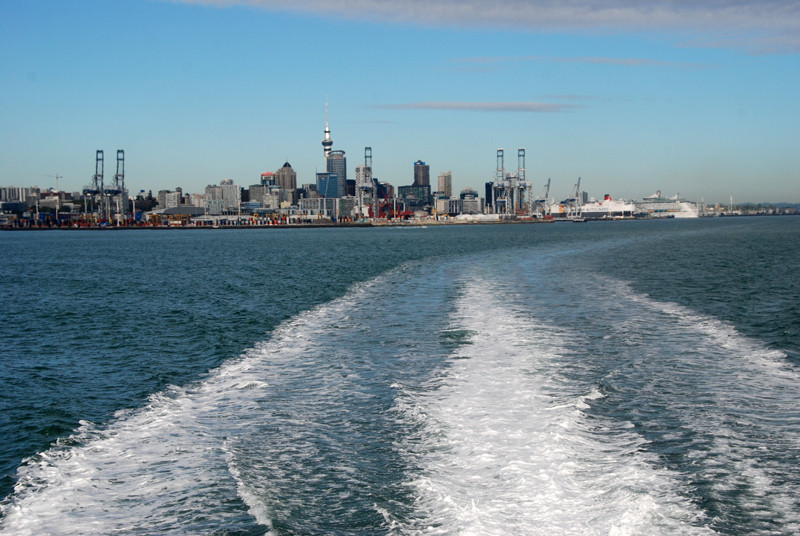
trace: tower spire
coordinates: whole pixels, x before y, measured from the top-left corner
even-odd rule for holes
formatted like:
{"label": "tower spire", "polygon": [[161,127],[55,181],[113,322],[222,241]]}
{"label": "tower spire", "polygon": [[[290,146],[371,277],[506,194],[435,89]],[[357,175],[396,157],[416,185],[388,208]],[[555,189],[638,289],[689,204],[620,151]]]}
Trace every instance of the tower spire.
{"label": "tower spire", "polygon": [[328,107],[327,98],[326,96],[325,105],[325,121],[324,138],[322,142],[324,153],[326,160],[330,155],[331,150],[333,143],[330,133],[328,118]]}

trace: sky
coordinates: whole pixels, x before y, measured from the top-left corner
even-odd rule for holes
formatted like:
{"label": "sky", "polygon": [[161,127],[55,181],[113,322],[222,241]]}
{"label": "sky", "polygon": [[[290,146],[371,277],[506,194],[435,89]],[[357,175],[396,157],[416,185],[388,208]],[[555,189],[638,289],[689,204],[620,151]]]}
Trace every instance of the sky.
{"label": "sky", "polygon": [[800,2],[771,0],[641,1],[627,0],[47,0],[0,0],[0,92],[0,186],[33,186],[78,191],[91,182],[97,149],[104,150],[106,183],[115,175],[117,149],[125,150],[125,182],[130,191],[167,189],[203,193],[205,186],[229,177],[243,187],[258,183],[262,172],[278,170],[286,161],[298,172],[298,184],[312,183],[325,166],[321,144],[327,109],[334,149],[346,151],[349,179],[364,160],[364,147],[372,147],[374,177],[398,186],[412,184],[414,161],[429,163],[432,186],[441,172],[452,171],[454,194],[467,186],[479,190],[496,175],[498,147],[505,149],[505,171],[518,171],[517,148],[525,148],[525,173],[535,196],[551,178],[551,198],[566,198],[578,180],[589,195],[636,199],[656,192],[704,202],[800,202]]}

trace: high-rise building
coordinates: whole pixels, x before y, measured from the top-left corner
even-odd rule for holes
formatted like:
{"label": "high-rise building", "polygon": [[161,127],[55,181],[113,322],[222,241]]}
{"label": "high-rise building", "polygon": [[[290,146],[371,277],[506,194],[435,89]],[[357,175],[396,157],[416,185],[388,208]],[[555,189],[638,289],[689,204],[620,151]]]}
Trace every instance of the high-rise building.
{"label": "high-rise building", "polygon": [[182,191],[174,191],[172,192],[168,192],[165,197],[165,208],[172,208],[181,206],[183,200]]}
{"label": "high-rise building", "polygon": [[438,180],[438,192],[442,193],[446,198],[450,198],[452,195],[452,171],[449,171],[440,173]]}
{"label": "high-rise building", "polygon": [[262,173],[260,177],[260,181],[261,185],[274,185],[275,183],[275,173],[269,172],[264,172],[266,173]]}
{"label": "high-rise building", "polygon": [[430,186],[430,167],[424,162],[420,160],[414,163],[414,179],[413,186]]}
{"label": "high-rise building", "polygon": [[220,182],[220,186],[222,193],[223,208],[228,209],[237,208],[241,201],[241,188],[237,185],[236,185],[232,179],[224,179]]}
{"label": "high-rise building", "polygon": [[34,188],[26,187],[15,187],[4,187],[0,188],[0,201],[9,202],[18,201],[25,202],[29,199],[32,199],[36,197],[36,193]]}
{"label": "high-rise building", "polygon": [[338,176],[334,173],[323,172],[325,173],[316,173],[317,181],[316,188],[319,196],[327,198],[338,198],[342,196],[339,186]]}
{"label": "high-rise building", "polygon": [[288,190],[295,190],[297,186],[297,175],[288,162],[286,162],[275,174],[275,184],[278,188]]}
{"label": "high-rise building", "polygon": [[339,150],[331,150],[326,160],[326,172],[337,175],[337,185],[338,197],[343,197],[347,192],[347,176],[345,151]]}
{"label": "high-rise building", "polygon": [[208,185],[205,189],[205,195],[207,200],[222,200],[222,187],[215,185]]}
{"label": "high-rise building", "polygon": [[365,188],[373,188],[372,174],[371,166],[361,165],[356,166],[356,184],[358,189]]}
{"label": "high-rise building", "polygon": [[345,151],[341,150],[335,150],[330,152],[330,154],[326,162],[326,170],[330,173],[336,173],[341,179],[346,181],[347,177]]}
{"label": "high-rise building", "polygon": [[265,194],[268,188],[268,186],[261,184],[255,184],[257,185],[252,185],[248,188],[249,196],[249,201],[254,203],[258,203],[263,205]]}

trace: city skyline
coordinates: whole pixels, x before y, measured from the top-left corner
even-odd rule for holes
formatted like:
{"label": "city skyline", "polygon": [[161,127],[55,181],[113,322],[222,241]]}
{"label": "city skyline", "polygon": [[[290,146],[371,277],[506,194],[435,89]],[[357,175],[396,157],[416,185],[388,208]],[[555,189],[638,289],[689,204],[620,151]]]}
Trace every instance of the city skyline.
{"label": "city skyline", "polygon": [[495,176],[495,149],[527,149],[527,178],[535,195],[552,178],[552,197],[566,197],[579,176],[591,196],[641,197],[659,190],[698,201],[800,201],[800,104],[795,95],[800,77],[800,6],[782,2],[637,3],[620,1],[605,4],[541,2],[409,2],[397,5],[365,0],[349,11],[347,2],[213,1],[123,2],[6,2],[0,8],[3,46],[7,57],[1,72],[8,107],[0,132],[0,185],[55,187],[76,192],[92,180],[95,150],[126,150],[126,180],[131,191],[175,188],[196,192],[227,177],[244,186],[289,162],[297,173],[297,185],[311,183],[326,167],[319,141],[329,118],[333,148],[350,154],[348,175],[360,164],[365,146],[373,148],[373,176],[397,186],[413,184],[413,162],[425,161],[434,177],[451,170],[453,192],[480,187]]}

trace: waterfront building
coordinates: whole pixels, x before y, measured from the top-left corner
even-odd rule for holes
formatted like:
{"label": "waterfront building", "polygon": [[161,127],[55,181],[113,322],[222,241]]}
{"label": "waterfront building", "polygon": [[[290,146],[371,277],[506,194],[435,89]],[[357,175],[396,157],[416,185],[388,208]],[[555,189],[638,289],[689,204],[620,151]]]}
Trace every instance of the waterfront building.
{"label": "waterfront building", "polygon": [[31,199],[35,199],[38,198],[38,188],[18,187],[11,186],[9,187],[0,187],[0,201],[5,202],[20,202],[24,203]]}
{"label": "waterfront building", "polygon": [[182,205],[183,197],[182,193],[179,188],[177,191],[170,192],[166,193],[165,197],[165,201],[164,208],[174,208],[178,207]]}
{"label": "waterfront building", "polygon": [[320,218],[327,218],[333,220],[338,220],[351,214],[355,205],[355,198],[350,197],[340,198],[327,198],[319,197],[317,198],[304,198],[299,200],[299,209],[301,213],[306,216],[314,216]]}
{"label": "waterfront building", "polygon": [[208,185],[205,189],[205,195],[206,201],[211,201],[222,200],[222,187],[215,185]]}
{"label": "waterfront building", "polygon": [[477,191],[471,188],[466,188],[461,191],[460,198],[462,203],[461,210],[461,214],[481,214],[484,210],[484,200],[479,196]]}
{"label": "waterfront building", "polygon": [[446,214],[451,216],[455,216],[461,214],[469,214],[467,215],[480,214],[483,212],[483,200],[474,189],[465,188],[458,197],[452,197],[448,198],[441,195],[435,199],[436,212],[441,215]]}
{"label": "waterfront building", "polygon": [[435,201],[435,206],[436,214],[440,216],[443,215],[453,215],[458,213],[451,210],[452,206],[450,201],[460,201],[460,200],[445,198],[447,197],[436,197],[434,203]]}
{"label": "waterfront building", "polygon": [[220,183],[221,192],[222,194],[223,208],[227,210],[238,209],[241,199],[241,188],[235,184],[233,180],[228,178],[229,179],[223,179]]}
{"label": "waterfront building", "polygon": [[205,195],[203,194],[194,193],[189,195],[189,205],[197,207],[203,207],[205,203]]}
{"label": "waterfront building", "polygon": [[209,215],[221,215],[223,212],[223,201],[220,199],[212,199],[207,197],[204,204],[204,212]]}
{"label": "waterfront building", "polygon": [[167,208],[172,208],[177,207],[183,204],[183,196],[182,189],[179,187],[173,191],[167,190],[160,190],[157,195],[158,206],[162,209]]}
{"label": "waterfront building", "polygon": [[413,211],[422,210],[431,205],[431,193],[429,185],[423,186],[412,185],[410,186],[400,186],[398,189],[398,199],[401,199],[406,205],[408,209]]}
{"label": "waterfront building", "polygon": [[214,185],[208,185],[205,189],[205,195],[207,199],[212,200],[222,200],[222,190],[220,186]]}
{"label": "waterfront building", "polygon": [[248,188],[249,194],[249,201],[252,203],[258,203],[263,206],[265,196],[268,186],[261,184],[252,185]]}
{"label": "waterfront building", "polygon": [[265,209],[271,209],[276,210],[281,208],[287,200],[291,200],[291,194],[289,190],[282,189],[275,185],[266,186],[263,198],[262,205]]}
{"label": "waterfront building", "polygon": [[346,196],[338,199],[337,200],[336,212],[333,216],[339,221],[352,218],[355,211],[357,200],[354,196]]}
{"label": "waterfront building", "polygon": [[21,214],[28,208],[26,202],[20,201],[0,201],[0,212],[5,213],[10,213]]}
{"label": "waterfront building", "polygon": [[440,173],[438,180],[438,192],[441,192],[446,198],[450,198],[452,195],[452,171],[449,171]]}

